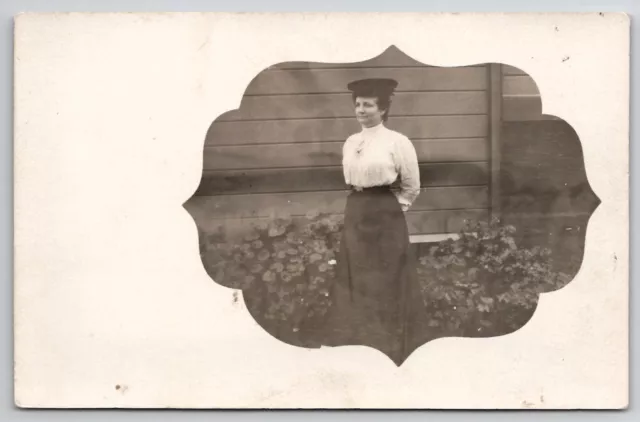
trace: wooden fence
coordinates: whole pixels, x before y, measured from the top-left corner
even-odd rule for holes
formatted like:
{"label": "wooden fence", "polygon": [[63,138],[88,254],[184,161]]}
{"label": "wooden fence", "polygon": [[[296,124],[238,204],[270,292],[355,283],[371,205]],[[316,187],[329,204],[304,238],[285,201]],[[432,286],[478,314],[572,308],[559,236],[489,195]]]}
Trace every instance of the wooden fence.
{"label": "wooden fence", "polygon": [[412,236],[453,233],[460,228],[465,218],[484,219],[498,202],[495,197],[498,191],[492,184],[499,170],[498,157],[500,116],[491,115],[501,108],[495,104],[501,101],[495,65],[479,65],[455,68],[439,68],[418,63],[392,47],[372,60],[352,64],[286,63],[273,66],[257,75],[247,88],[239,109],[228,112],[216,118],[206,136],[203,179],[195,197],[190,200],[190,209],[206,232],[221,225],[227,227],[244,227],[249,223],[278,216],[302,216],[311,211],[339,214],[343,211],[347,193],[341,169],[341,149],[346,138],[359,130],[347,84],[352,80],[370,77],[391,77],[399,81],[399,85],[391,107],[388,126],[408,136],[415,146],[420,166],[422,193],[406,217]]}

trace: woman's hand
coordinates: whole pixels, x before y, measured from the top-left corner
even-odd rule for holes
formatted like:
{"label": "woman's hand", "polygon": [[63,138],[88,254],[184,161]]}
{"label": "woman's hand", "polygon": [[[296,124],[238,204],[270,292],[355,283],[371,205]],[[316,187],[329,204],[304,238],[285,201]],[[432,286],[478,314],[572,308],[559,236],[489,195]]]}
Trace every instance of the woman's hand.
{"label": "woman's hand", "polygon": [[408,210],[410,206],[406,204],[401,204],[401,208],[403,212],[409,211]]}

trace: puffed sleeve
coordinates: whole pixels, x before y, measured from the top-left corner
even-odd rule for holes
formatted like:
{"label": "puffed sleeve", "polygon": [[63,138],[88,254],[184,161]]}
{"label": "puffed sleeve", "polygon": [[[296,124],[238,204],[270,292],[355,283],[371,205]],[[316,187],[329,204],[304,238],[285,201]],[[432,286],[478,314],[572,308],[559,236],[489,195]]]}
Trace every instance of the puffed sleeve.
{"label": "puffed sleeve", "polygon": [[420,192],[420,177],[418,161],[416,151],[411,141],[406,136],[399,136],[395,142],[394,155],[396,170],[399,174],[400,178],[400,189],[396,194],[399,202],[407,207],[411,206],[418,196]]}

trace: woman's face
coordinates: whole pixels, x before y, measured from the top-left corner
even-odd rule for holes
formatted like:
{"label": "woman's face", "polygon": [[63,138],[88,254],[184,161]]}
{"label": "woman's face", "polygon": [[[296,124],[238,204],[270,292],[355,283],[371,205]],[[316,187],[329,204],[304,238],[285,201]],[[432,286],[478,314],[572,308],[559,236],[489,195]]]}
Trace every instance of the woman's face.
{"label": "woman's face", "polygon": [[355,102],[355,111],[358,122],[365,127],[372,127],[377,125],[383,121],[384,110],[379,109],[377,97],[363,97],[357,96]]}

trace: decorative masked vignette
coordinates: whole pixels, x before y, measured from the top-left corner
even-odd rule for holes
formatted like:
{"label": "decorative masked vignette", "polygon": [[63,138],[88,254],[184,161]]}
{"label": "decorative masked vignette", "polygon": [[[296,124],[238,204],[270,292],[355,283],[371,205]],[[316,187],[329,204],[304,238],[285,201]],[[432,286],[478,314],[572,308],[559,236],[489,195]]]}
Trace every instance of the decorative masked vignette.
{"label": "decorative masked vignette", "polygon": [[[392,46],[377,57],[358,63],[286,62],[269,67],[256,76],[247,87],[240,106],[217,117],[205,137],[203,178],[196,192],[184,205],[198,227],[201,256],[205,269],[216,283],[242,291],[246,307],[258,324],[280,341],[300,347],[363,345],[378,349],[399,366],[421,345],[442,337],[495,337],[521,329],[534,313],[540,294],[564,288],[581,267],[587,222],[600,202],[588,184],[580,142],[574,129],[561,118],[542,114],[540,94],[533,79],[523,71],[502,63],[443,68],[422,64]],[[367,163],[380,163],[381,157],[392,157],[397,180],[388,188],[360,189],[354,173],[367,174]],[[396,90],[390,96],[379,89],[382,78],[392,80]],[[368,161],[342,161],[347,154],[378,157]],[[350,82],[369,80],[369,88],[357,90]],[[378,116],[383,120],[368,128],[365,123]],[[417,182],[417,198],[410,195]]]}

